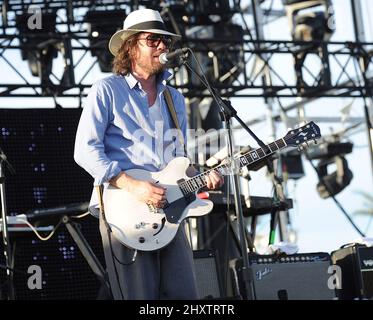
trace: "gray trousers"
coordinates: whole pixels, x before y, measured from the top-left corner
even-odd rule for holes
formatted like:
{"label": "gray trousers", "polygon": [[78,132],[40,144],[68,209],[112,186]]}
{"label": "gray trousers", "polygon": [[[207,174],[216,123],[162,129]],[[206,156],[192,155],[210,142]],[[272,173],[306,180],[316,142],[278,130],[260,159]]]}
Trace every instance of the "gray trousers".
{"label": "gray trousers", "polygon": [[[192,251],[184,230],[183,225],[180,225],[179,231],[169,245],[159,250],[151,252],[138,251],[135,262],[131,263],[134,255],[134,250],[128,248],[123,245],[115,238],[113,234],[109,235],[102,219],[100,217],[100,231],[102,239],[105,258],[112,294],[115,300],[147,300],[170,299],[183,299],[192,300],[198,298]],[[111,238],[111,244],[110,246],[109,237]]]}

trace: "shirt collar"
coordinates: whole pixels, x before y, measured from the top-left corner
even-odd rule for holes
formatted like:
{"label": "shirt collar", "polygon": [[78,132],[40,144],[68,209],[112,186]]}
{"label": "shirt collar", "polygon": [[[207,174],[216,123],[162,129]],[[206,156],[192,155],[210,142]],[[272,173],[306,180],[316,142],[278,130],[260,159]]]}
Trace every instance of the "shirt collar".
{"label": "shirt collar", "polygon": [[125,79],[127,83],[131,90],[132,89],[136,86],[136,85],[138,82],[138,80],[130,73],[125,76]]}
{"label": "shirt collar", "polygon": [[[158,77],[157,81],[157,85],[160,84],[161,84],[165,85],[167,80],[171,78],[172,77],[172,73],[167,70],[164,70]],[[138,81],[130,72],[129,74],[125,76],[125,79],[130,89],[132,89],[137,85]]]}

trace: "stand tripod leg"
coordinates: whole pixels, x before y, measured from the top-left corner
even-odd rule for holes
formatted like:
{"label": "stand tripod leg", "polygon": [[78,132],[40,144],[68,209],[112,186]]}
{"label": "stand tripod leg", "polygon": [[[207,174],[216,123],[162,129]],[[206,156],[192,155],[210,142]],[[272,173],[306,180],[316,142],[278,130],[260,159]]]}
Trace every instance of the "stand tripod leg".
{"label": "stand tripod leg", "polygon": [[0,148],[0,201],[1,227],[3,246],[4,246],[3,251],[5,260],[6,268],[6,281],[8,290],[7,295],[9,300],[15,300],[15,292],[13,280],[13,273],[12,250],[9,237],[7,223],[7,208],[6,203],[5,182],[4,170],[2,168],[4,156]]}
{"label": "stand tripod leg", "polygon": [[268,245],[274,244],[275,240],[276,231],[278,216],[278,212],[276,211],[272,212],[271,213],[270,229]]}
{"label": "stand tripod leg", "polygon": [[257,219],[257,215],[253,215],[251,221],[250,234],[252,242],[256,241],[255,240],[256,233]]}
{"label": "stand tripod leg", "polygon": [[[63,216],[62,220],[73,239],[92,270],[99,280],[101,284],[101,287],[99,292],[98,297],[108,296],[110,291],[110,287],[109,283],[107,279],[107,274],[90,246],[74,222],[70,220],[69,216]],[[106,295],[104,291],[107,291]]]}

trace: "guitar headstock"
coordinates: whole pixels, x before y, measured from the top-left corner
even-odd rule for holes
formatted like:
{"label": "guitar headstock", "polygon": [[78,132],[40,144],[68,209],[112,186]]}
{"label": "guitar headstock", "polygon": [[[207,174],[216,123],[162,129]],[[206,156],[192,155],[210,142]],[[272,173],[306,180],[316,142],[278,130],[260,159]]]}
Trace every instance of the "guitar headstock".
{"label": "guitar headstock", "polygon": [[289,131],[284,138],[284,139],[288,146],[294,146],[300,148],[302,148],[302,144],[306,143],[307,145],[309,141],[314,141],[316,144],[316,139],[319,139],[321,136],[320,132],[320,128],[312,121],[303,126]]}

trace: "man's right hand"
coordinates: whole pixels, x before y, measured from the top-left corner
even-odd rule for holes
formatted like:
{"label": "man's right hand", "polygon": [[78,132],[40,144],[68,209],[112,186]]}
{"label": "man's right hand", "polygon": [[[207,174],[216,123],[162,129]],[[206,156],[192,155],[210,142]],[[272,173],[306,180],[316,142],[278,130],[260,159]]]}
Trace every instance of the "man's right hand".
{"label": "man's right hand", "polygon": [[124,189],[129,192],[133,194],[138,200],[146,203],[154,205],[156,207],[161,208],[165,205],[166,201],[166,188],[156,184],[148,181],[138,180],[128,175],[123,172],[121,172],[118,176],[110,180],[110,183],[116,187]]}

